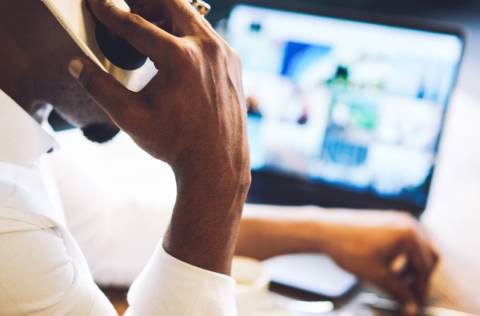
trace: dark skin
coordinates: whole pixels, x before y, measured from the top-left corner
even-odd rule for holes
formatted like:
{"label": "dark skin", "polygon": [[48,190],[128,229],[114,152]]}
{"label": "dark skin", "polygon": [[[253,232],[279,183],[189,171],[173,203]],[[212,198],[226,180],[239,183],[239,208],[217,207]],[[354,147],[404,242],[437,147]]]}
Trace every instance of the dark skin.
{"label": "dark skin", "polygon": [[356,211],[336,210],[325,211],[314,207],[306,207],[302,208],[286,207],[272,209],[260,206],[252,207],[242,222],[237,249],[238,254],[255,257],[261,260],[287,253],[319,252],[328,254],[343,268],[353,273],[363,280],[376,285],[388,292],[403,304],[405,315],[415,315],[419,309],[427,300],[428,282],[438,261],[438,255],[426,234],[415,219],[408,215],[397,212]]}
{"label": "dark skin", "polygon": [[[435,266],[438,256],[417,222],[408,216],[397,213],[358,212],[287,209],[272,213],[260,207],[241,219],[243,205],[250,180],[245,124],[245,110],[239,58],[213,30],[210,25],[182,0],[129,0],[133,14],[115,10],[107,1],[90,0],[93,13],[115,32],[126,39],[154,61],[160,72],[143,91],[133,94],[87,60],[39,0],[0,1],[0,87],[39,121],[43,120],[46,104],[52,104],[57,112],[74,125],[81,128],[97,124],[112,128],[120,127],[134,139],[138,145],[153,156],[170,164],[177,177],[178,195],[170,228],[165,236],[164,247],[170,253],[181,260],[212,271],[228,274],[233,253],[264,259],[275,255],[308,251],[327,253],[346,269],[384,288],[404,304],[405,314],[415,314],[415,307],[424,303],[429,278]],[[406,256],[406,262],[400,270],[392,268],[398,256]]]}
{"label": "dark skin", "polygon": [[0,76],[0,84],[3,90],[18,102],[30,113],[35,113],[40,110],[48,103],[55,105],[55,109],[71,123],[78,127],[85,127],[90,124],[102,123],[114,127],[113,123],[105,113],[88,94],[83,91],[65,69],[72,56],[81,56],[82,53],[65,34],[62,28],[40,1],[23,1],[7,2],[0,3],[1,20],[0,37],[2,44],[0,55],[2,62],[0,68],[5,75]]}
{"label": "dark skin", "polygon": [[[155,61],[160,73],[142,93],[134,94],[127,90],[85,58],[80,59],[84,67],[78,81],[66,70],[71,59],[82,54],[43,5],[38,0],[24,0],[0,5],[0,12],[10,12],[1,19],[3,34],[2,42],[12,46],[4,50],[3,67],[17,64],[11,60],[19,60],[17,52],[22,52],[25,67],[14,67],[1,73],[0,87],[34,116],[48,103],[53,104],[56,110],[75,126],[82,127],[99,123],[121,127],[145,150],[155,157],[168,163],[175,172],[178,189],[178,196],[170,228],[164,237],[164,247],[171,254],[184,261],[209,270],[229,274],[243,205],[250,182],[249,159],[245,125],[240,61],[236,55],[203,18],[184,2],[172,2],[170,9],[184,28],[181,39],[162,31],[154,25],[111,8],[106,2],[90,1],[93,13],[114,31],[134,41],[134,45]],[[178,81],[167,79],[177,74]],[[175,82],[184,83],[179,87]],[[194,28],[196,33],[188,33]],[[18,78],[12,83],[13,76]]]}

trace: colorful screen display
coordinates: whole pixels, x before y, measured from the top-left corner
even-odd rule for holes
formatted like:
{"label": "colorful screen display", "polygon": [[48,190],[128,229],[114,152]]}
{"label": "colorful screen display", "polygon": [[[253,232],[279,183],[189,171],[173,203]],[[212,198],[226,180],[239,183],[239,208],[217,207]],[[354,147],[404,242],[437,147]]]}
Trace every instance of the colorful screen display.
{"label": "colorful screen display", "polygon": [[228,28],[228,40],[242,57],[244,69],[244,83],[247,97],[249,138],[251,147],[252,169],[256,171],[273,171],[355,191],[375,193],[380,196],[406,200],[418,204],[425,203],[427,192],[422,189],[430,178],[435,162],[445,111],[461,59],[463,44],[461,39],[454,35],[360,22],[240,5],[231,12]]}

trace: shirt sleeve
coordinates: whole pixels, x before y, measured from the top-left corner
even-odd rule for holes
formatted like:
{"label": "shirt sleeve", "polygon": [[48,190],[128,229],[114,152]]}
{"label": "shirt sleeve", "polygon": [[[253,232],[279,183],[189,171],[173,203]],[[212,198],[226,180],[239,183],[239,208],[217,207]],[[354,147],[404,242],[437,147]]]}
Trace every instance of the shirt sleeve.
{"label": "shirt sleeve", "polygon": [[130,289],[128,295],[129,309],[125,316],[152,316],[156,315],[169,316],[237,316],[235,300],[235,282],[231,277],[199,268],[181,261],[168,254],[160,243],[150,261]]}
{"label": "shirt sleeve", "polygon": [[40,316],[63,315],[90,316],[118,316],[113,306],[92,279],[88,266],[75,242],[68,232],[48,220],[36,215],[9,209],[5,210],[0,209],[0,316],[16,316],[33,315]]}

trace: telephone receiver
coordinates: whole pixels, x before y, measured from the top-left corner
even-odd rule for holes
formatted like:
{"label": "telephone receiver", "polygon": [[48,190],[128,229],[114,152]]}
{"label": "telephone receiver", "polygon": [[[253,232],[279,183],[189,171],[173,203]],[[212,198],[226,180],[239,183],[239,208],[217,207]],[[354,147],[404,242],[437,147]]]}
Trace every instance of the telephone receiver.
{"label": "telephone receiver", "polygon": [[127,70],[135,70],[141,68],[146,63],[148,58],[143,55],[126,41],[109,31],[102,23],[96,20],[95,33],[98,46],[107,59],[113,64],[118,67]]}
{"label": "telephone receiver", "polygon": [[107,29],[107,27],[97,19],[96,19],[91,11],[89,4],[86,1],[86,6],[95,21],[95,35],[98,46],[106,58],[113,64],[121,69],[130,70],[135,70],[141,68],[146,63],[148,58],[142,54],[128,42]]}
{"label": "telephone receiver", "polygon": [[[99,21],[94,17],[86,0],[41,0],[81,50],[102,69],[109,73],[127,88],[136,92],[144,88],[155,75],[157,71],[150,59],[142,54],[126,41],[109,30]],[[120,8],[126,10],[131,10],[124,0],[114,0],[114,4]]]}

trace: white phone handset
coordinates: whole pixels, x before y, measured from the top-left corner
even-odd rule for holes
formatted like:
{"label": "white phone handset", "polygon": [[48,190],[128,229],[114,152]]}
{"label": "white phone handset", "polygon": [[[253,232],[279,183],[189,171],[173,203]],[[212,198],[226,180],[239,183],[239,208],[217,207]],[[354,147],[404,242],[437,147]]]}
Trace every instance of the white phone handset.
{"label": "white phone handset", "polygon": [[[111,74],[126,87],[133,91],[138,91],[145,87],[157,72],[153,64],[147,57],[143,56],[129,44],[123,40],[112,34],[100,23],[95,19],[89,10],[84,0],[42,0],[42,1],[74,41],[87,56],[105,71]],[[115,0],[114,2],[117,6],[126,10],[130,10],[127,4],[122,0]]]}

